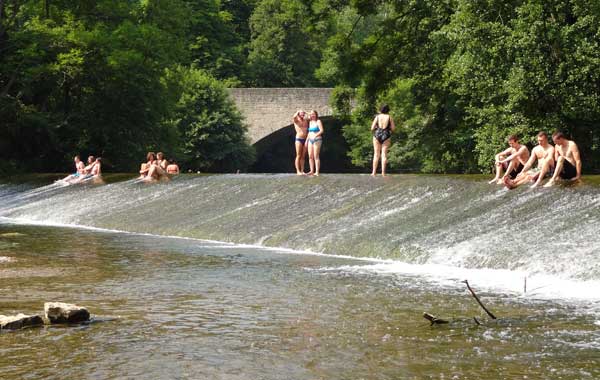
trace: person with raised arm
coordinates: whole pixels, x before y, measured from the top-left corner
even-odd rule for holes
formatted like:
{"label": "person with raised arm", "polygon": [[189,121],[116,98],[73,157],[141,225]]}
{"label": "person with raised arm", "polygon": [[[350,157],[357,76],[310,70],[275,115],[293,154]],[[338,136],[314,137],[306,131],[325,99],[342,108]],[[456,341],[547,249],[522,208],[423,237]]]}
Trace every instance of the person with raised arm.
{"label": "person with raised arm", "polygon": [[570,181],[576,181],[580,179],[581,175],[581,162],[579,150],[577,145],[574,141],[568,140],[562,132],[556,131],[552,136],[553,141],[555,144],[555,153],[554,157],[556,162],[556,166],[552,177],[544,187],[550,187],[559,179]]}
{"label": "person with raised arm", "polygon": [[[511,189],[525,183],[532,182],[531,189],[539,186],[544,178],[552,175],[555,163],[554,158],[554,147],[548,143],[548,134],[544,132],[539,132],[537,136],[538,145],[532,149],[530,158],[524,166],[520,174],[513,180],[508,176],[504,177],[504,182],[507,188]],[[532,169],[533,164],[537,161],[537,167]]]}
{"label": "person with raised arm", "polygon": [[519,138],[515,135],[510,135],[508,138],[509,147],[495,155],[496,176],[487,183],[493,184],[492,183],[502,184],[504,180],[504,177],[508,176],[512,179],[515,179],[529,159],[530,153],[527,147],[519,143]]}
{"label": "person with raised arm", "polygon": [[305,175],[304,169],[305,165],[305,161],[307,152],[307,146],[306,142],[308,131],[308,125],[309,123],[303,110],[298,110],[293,116],[293,125],[295,129],[295,151],[296,149],[295,163],[296,175]]}
{"label": "person with raised arm", "polygon": [[393,120],[389,113],[390,109],[388,105],[384,104],[380,109],[380,113],[376,115],[372,123],[371,128],[373,135],[373,142],[374,152],[371,176],[376,176],[379,161],[381,158],[381,172],[382,176],[386,176],[387,153],[391,144],[391,137],[392,133],[395,129],[395,125]]}

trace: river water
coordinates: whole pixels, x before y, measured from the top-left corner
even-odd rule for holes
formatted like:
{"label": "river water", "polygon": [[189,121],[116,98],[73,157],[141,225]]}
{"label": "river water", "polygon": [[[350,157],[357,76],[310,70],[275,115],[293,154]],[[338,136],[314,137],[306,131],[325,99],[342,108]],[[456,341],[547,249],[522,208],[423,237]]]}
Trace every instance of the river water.
{"label": "river water", "polygon": [[[393,176],[387,179],[358,175],[329,175],[314,179],[283,175],[221,175],[217,176],[182,176],[169,183],[149,185],[127,180],[100,186],[39,186],[4,183],[0,187],[0,314],[41,312],[45,301],[63,301],[87,306],[95,317],[91,325],[41,328],[0,334],[0,375],[1,379],[49,378],[107,379],[112,378],[175,379],[183,378],[238,379],[600,379],[600,189],[595,186],[559,187],[551,189],[506,191],[486,184],[481,178],[441,176]],[[464,287],[465,278],[499,319],[490,321]],[[421,314],[427,311],[452,322],[431,327]]]}

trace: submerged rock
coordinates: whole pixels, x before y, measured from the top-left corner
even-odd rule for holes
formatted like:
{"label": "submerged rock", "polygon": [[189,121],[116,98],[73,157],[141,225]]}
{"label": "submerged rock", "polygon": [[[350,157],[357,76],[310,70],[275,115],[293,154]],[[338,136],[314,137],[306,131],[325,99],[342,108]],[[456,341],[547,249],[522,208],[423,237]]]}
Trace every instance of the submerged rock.
{"label": "submerged rock", "polygon": [[76,323],[89,321],[90,317],[90,314],[86,308],[71,304],[56,302],[48,302],[44,304],[45,316],[51,324],[68,323]]}
{"label": "submerged rock", "polygon": [[42,317],[38,315],[27,315],[20,313],[18,315],[8,316],[0,315],[0,330],[15,330],[27,327],[40,326],[44,324]]}

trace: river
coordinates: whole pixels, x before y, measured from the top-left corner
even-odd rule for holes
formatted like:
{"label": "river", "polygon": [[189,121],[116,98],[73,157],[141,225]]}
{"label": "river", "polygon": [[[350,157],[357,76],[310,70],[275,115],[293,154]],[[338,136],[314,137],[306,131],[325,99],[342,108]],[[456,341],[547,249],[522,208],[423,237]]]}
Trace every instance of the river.
{"label": "river", "polygon": [[[480,177],[400,175],[384,179],[361,175],[327,175],[316,179],[285,175],[184,175],[168,183],[152,184],[119,181],[100,186],[63,186],[2,183],[0,189],[0,314],[39,313],[45,301],[63,301],[87,306],[95,317],[92,324],[69,327],[47,327],[0,334],[0,371],[2,379],[43,378],[96,378],[327,379],[580,379],[600,376],[600,187],[588,186],[508,191],[487,184]],[[489,320],[460,281],[467,280],[499,320]],[[431,327],[421,314],[427,311],[452,322]]]}

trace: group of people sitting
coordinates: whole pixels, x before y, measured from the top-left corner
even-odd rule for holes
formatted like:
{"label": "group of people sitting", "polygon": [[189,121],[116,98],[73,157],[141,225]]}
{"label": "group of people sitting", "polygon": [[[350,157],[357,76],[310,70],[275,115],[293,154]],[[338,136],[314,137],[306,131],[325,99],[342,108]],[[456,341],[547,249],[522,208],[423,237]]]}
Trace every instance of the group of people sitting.
{"label": "group of people sitting", "polygon": [[179,174],[180,170],[176,162],[172,159],[167,160],[162,152],[155,153],[153,152],[148,152],[147,155],[146,162],[141,164],[140,171],[139,170],[140,175],[139,179],[145,181],[151,181],[168,180],[170,175],[175,175]]}
{"label": "group of people sitting", "polygon": [[102,159],[99,157],[89,156],[87,160],[87,165],[82,161],[79,155],[74,156],[75,172],[62,179],[56,182],[59,182],[67,184],[71,184],[87,182],[91,180],[101,180],[101,163]]}
{"label": "group of people sitting", "polygon": [[[552,134],[552,139],[555,145],[550,145],[548,135],[544,132],[539,132],[537,136],[538,145],[533,148],[531,154],[526,146],[519,143],[518,137],[514,135],[508,137],[509,148],[495,155],[496,176],[489,183],[503,184],[510,189],[530,182],[532,188],[539,186],[546,177],[550,179],[543,187],[550,187],[559,180],[576,181],[581,178],[581,162],[579,150],[575,142],[567,139],[562,132],[558,131]],[[537,160],[537,167],[533,166]]]}

